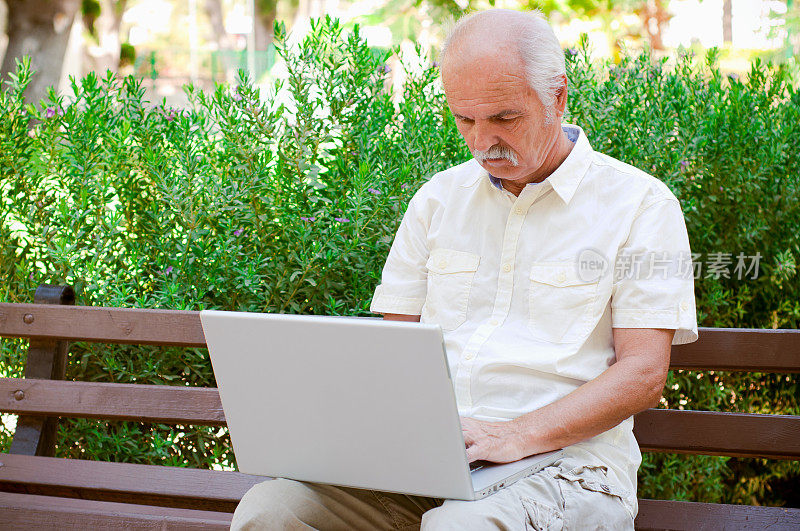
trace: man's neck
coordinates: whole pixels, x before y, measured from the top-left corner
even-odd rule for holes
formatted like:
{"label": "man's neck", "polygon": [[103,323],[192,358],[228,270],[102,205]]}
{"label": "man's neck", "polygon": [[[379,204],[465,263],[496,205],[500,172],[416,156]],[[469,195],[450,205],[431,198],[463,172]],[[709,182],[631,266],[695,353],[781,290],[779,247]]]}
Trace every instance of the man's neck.
{"label": "man's neck", "polygon": [[575,144],[567,136],[566,132],[562,128],[552,148],[547,155],[545,159],[545,163],[534,173],[524,180],[518,181],[501,180],[503,187],[517,197],[527,184],[542,182],[554,172],[566,159],[569,155]]}

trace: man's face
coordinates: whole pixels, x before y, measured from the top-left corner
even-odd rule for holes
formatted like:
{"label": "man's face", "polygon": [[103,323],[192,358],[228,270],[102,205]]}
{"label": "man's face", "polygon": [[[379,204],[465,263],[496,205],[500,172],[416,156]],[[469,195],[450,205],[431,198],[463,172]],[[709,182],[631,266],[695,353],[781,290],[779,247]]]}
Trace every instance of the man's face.
{"label": "man's face", "polygon": [[552,150],[560,133],[560,121],[557,117],[548,124],[545,119],[545,108],[525,78],[521,60],[513,53],[500,50],[488,57],[471,58],[455,57],[443,65],[442,80],[449,106],[454,116],[458,129],[476,160],[493,176],[521,183],[537,180],[538,171],[545,163],[545,158]]}

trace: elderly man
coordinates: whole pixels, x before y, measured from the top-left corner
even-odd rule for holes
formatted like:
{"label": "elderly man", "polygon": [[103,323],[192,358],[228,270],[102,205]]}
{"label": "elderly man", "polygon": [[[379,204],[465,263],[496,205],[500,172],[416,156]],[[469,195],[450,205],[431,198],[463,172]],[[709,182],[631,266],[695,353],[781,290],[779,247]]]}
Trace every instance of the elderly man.
{"label": "elderly man", "polygon": [[491,9],[460,20],[448,38],[441,60],[442,79],[449,106],[474,159],[433,176],[412,198],[396,236],[370,309],[385,318],[436,323],[442,327],[469,459],[507,462],[563,447],[565,455],[555,463],[480,501],[445,500],[278,480],[259,484],[246,494],[234,515],[233,528],[353,529],[632,529],[637,510],[636,473],[642,457],[632,431],[634,413],[658,404],[669,365],[670,345],[694,341],[697,333],[689,243],[679,202],[662,182],[633,167],[594,151],[581,128],[561,123],[568,97],[563,53],[552,30],[539,14]]}

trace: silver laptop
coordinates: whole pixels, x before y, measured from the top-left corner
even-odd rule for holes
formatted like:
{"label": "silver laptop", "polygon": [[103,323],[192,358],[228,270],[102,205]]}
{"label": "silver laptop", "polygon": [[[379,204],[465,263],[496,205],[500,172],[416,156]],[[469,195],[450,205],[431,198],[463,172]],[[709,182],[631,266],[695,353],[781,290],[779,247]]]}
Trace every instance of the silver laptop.
{"label": "silver laptop", "polygon": [[535,455],[510,464],[485,464],[470,470],[439,325],[360,318],[202,311],[200,315],[238,466],[245,473],[344,486],[451,499],[473,500],[483,498],[523,477],[551,464],[561,456],[561,450]]}

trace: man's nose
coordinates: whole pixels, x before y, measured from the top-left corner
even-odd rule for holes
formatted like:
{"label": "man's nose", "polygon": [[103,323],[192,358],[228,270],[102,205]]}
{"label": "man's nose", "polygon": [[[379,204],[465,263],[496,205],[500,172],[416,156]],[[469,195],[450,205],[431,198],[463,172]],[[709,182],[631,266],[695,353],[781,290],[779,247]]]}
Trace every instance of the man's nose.
{"label": "man's nose", "polygon": [[499,142],[496,136],[486,124],[480,124],[476,122],[472,128],[472,146],[474,150],[485,151]]}

